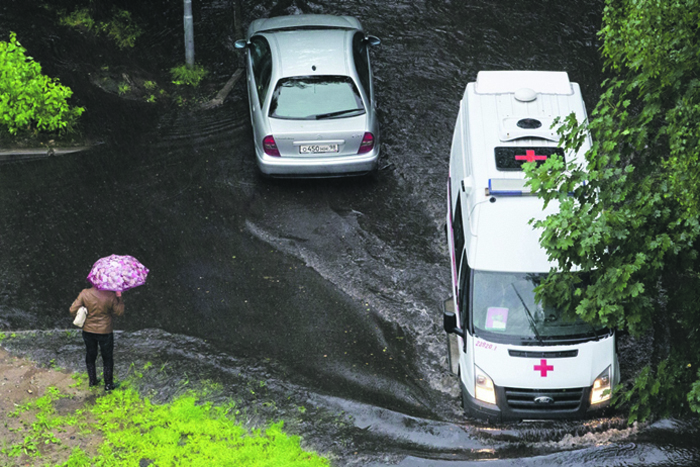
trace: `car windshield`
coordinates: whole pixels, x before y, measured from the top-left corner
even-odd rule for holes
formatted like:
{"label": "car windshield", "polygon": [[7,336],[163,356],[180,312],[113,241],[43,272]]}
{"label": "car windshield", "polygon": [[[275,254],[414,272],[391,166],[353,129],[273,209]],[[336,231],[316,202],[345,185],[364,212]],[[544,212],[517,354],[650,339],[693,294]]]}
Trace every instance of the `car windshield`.
{"label": "car windshield", "polygon": [[475,334],[503,341],[511,341],[518,340],[542,342],[547,340],[594,339],[607,334],[607,328],[595,327],[577,318],[568,320],[556,307],[546,304],[536,303],[534,289],[548,274],[513,273],[474,271],[472,290],[472,315]]}
{"label": "car windshield", "polygon": [[278,81],[271,102],[269,116],[274,118],[287,119],[299,119],[312,120],[356,116],[366,112],[359,92],[352,79],[347,76],[311,76],[285,78]]}

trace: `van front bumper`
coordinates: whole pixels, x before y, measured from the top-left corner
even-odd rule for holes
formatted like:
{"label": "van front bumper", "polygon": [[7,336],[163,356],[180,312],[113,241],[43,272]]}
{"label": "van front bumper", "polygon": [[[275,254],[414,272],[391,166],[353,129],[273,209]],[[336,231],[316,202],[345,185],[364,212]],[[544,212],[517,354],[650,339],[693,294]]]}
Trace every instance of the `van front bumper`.
{"label": "van front bumper", "polygon": [[[592,417],[602,416],[610,404],[610,400],[593,406],[589,405],[591,387],[560,390],[537,389],[529,390],[506,388],[495,385],[497,405],[487,404],[478,400],[469,394],[461,380],[460,383],[465,411],[476,418],[485,419],[496,423],[529,419],[582,419]],[[546,400],[541,398],[549,398],[553,402],[535,402],[535,399]]]}

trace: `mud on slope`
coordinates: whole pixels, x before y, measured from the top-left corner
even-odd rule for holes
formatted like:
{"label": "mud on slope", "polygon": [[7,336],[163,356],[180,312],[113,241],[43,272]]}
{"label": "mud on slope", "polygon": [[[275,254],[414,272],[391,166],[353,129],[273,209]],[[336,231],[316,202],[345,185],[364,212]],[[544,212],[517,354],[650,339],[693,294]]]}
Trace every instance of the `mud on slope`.
{"label": "mud on slope", "polygon": [[97,448],[102,442],[102,436],[98,433],[81,434],[78,426],[70,426],[64,431],[56,431],[55,435],[59,442],[40,442],[35,445],[40,456],[32,456],[28,454],[34,451],[34,443],[25,441],[26,428],[37,422],[35,411],[24,412],[18,416],[11,416],[20,405],[35,401],[46,394],[48,387],[55,387],[63,394],[69,396],[54,402],[55,411],[61,416],[68,415],[93,403],[99,393],[96,389],[88,389],[86,380],[72,377],[72,372],[57,368],[42,368],[32,361],[14,356],[4,349],[0,348],[0,432],[0,441],[1,449],[10,450],[13,445],[25,445],[20,457],[10,456],[5,452],[0,453],[0,466],[30,466],[59,465],[67,460],[74,448],[79,447],[90,455],[95,455]]}

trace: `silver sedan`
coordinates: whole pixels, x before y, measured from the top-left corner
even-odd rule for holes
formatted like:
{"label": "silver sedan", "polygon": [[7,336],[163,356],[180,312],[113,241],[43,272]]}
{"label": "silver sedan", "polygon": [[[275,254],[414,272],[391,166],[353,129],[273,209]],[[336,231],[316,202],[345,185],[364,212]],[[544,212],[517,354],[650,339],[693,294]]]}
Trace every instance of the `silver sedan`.
{"label": "silver sedan", "polygon": [[373,79],[369,58],[369,47],[381,43],[377,37],[365,35],[357,18],[347,16],[303,14],[254,20],[248,28],[247,38],[236,41],[236,48],[247,50],[247,70],[248,94],[257,164],[262,174],[280,177],[298,176],[302,177],[358,175],[373,171],[377,166],[380,146]]}

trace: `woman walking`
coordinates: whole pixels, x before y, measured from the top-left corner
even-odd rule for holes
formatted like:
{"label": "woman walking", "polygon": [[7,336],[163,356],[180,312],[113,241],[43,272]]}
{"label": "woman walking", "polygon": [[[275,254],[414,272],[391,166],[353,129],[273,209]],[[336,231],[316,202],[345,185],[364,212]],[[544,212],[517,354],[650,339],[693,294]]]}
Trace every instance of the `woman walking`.
{"label": "woman walking", "polygon": [[95,364],[98,352],[98,345],[102,357],[104,368],[103,374],[106,392],[115,389],[113,378],[113,350],[114,346],[113,331],[113,317],[124,315],[124,303],[121,297],[121,292],[116,292],[105,290],[100,290],[94,287],[83,289],[70,308],[70,314],[74,317],[81,306],[86,307],[88,312],[84,323],[82,336],[86,346],[86,364],[90,387],[96,386],[101,382],[97,377]]}

